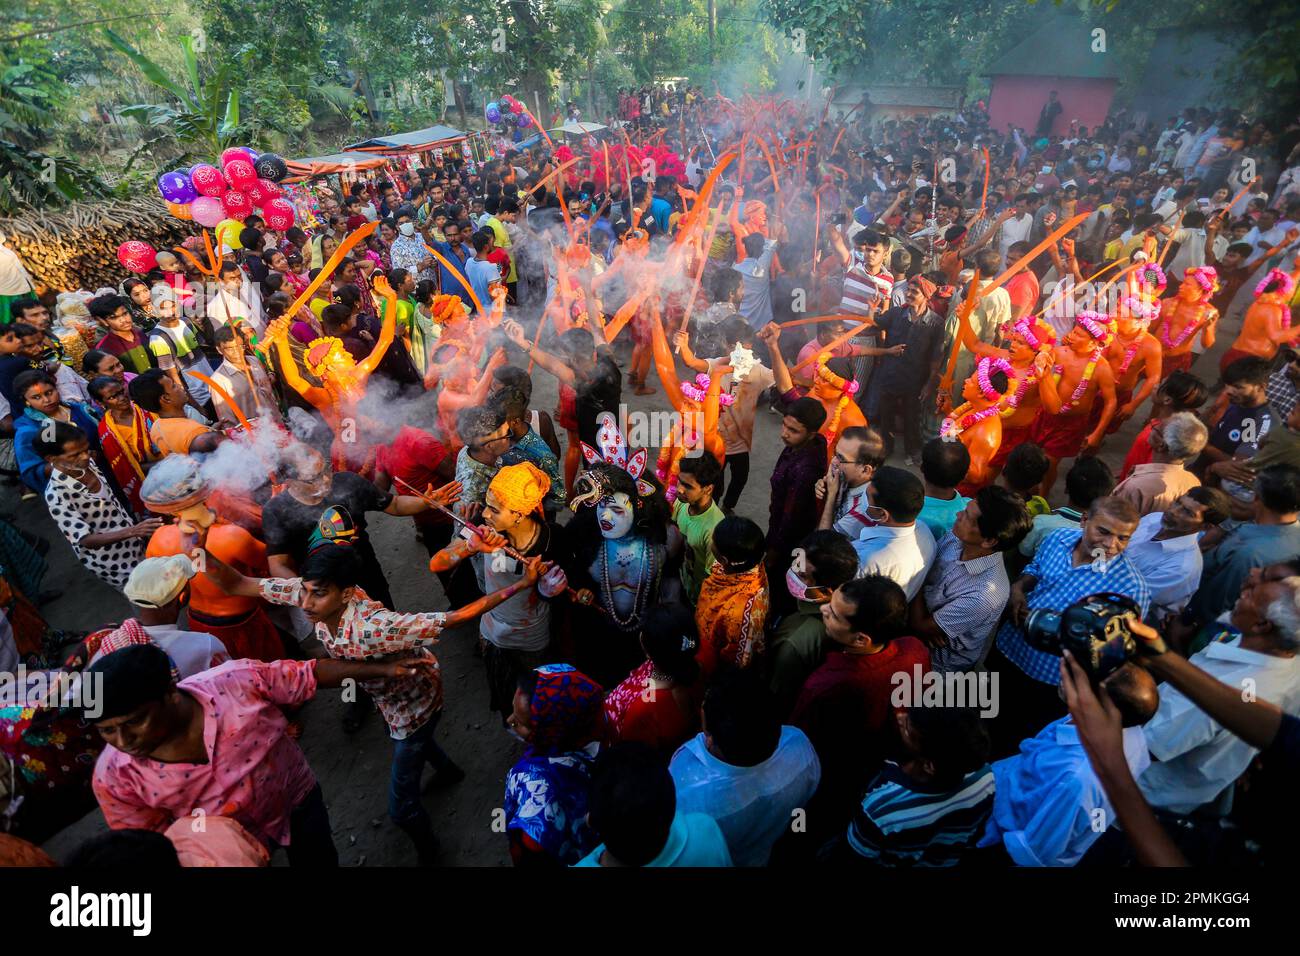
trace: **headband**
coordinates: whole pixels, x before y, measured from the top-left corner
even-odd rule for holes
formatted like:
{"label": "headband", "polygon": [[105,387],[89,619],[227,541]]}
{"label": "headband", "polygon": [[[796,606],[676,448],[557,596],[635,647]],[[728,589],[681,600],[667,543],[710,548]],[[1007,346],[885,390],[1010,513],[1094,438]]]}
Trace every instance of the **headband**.
{"label": "headband", "polygon": [[991,401],[996,401],[1002,397],[1002,393],[991,384],[990,376],[992,370],[1002,370],[1010,380],[1014,380],[1014,371],[1011,365],[1003,358],[992,358],[987,356],[980,359],[977,365],[977,382],[984,396]]}
{"label": "headband", "polygon": [[1184,275],[1184,281],[1193,280],[1207,293],[1213,293],[1217,283],[1217,272],[1212,266],[1202,266],[1197,268],[1185,270]]}
{"label": "headband", "polygon": [[[707,374],[701,373],[696,376],[695,383],[685,382],[681,383],[680,387],[681,393],[693,401],[700,402],[704,401],[711,383],[711,378]],[[726,393],[719,393],[719,399],[720,405],[725,407],[734,404],[735,397]]]}
{"label": "headband", "polygon": [[1084,327],[1094,339],[1102,345],[1108,344],[1112,334],[1111,320],[1109,316],[1095,311],[1084,310],[1078,313],[1075,318],[1075,324]]}
{"label": "headband", "polygon": [[1270,270],[1254,290],[1254,294],[1258,296],[1268,291],[1271,284],[1276,282],[1281,284],[1274,291],[1284,299],[1289,297],[1295,285],[1294,279],[1284,270],[1275,267]]}
{"label": "headband", "polygon": [[502,467],[489,483],[489,489],[507,509],[526,515],[536,512],[551,489],[551,478],[529,461]]}

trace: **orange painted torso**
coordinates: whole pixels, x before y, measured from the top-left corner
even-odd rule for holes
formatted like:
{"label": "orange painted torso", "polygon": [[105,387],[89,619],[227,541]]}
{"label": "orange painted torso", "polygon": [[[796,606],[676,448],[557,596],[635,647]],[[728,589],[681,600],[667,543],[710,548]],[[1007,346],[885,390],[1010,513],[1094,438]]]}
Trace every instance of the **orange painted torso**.
{"label": "orange painted torso", "polygon": [[1291,321],[1290,311],[1280,295],[1270,292],[1259,295],[1246,312],[1241,332],[1232,344],[1233,349],[1272,360],[1279,347],[1270,334],[1273,329],[1290,327]]}
{"label": "orange painted torso", "polygon": [[[205,547],[219,559],[248,577],[266,577],[268,573],[265,545],[237,525],[219,522],[208,529]],[[217,584],[204,574],[198,573],[190,581],[190,605],[202,614],[219,617],[247,614],[260,603],[260,599],[228,595]],[[146,552],[146,557],[162,557],[184,553],[179,528],[173,523],[160,528],[151,536]]]}

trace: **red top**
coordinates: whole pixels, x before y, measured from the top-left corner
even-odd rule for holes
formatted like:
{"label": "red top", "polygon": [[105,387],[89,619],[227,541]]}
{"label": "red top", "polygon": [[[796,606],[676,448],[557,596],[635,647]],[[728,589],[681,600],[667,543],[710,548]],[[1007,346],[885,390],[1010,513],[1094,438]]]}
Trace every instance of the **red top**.
{"label": "red top", "polygon": [[1135,439],[1131,448],[1124,461],[1119,481],[1122,481],[1128,477],[1137,465],[1150,463],[1154,454],[1149,441],[1154,418],[1142,430]]}
{"label": "red top", "polygon": [[[633,740],[646,743],[669,755],[698,730],[698,702],[690,691],[651,687],[652,663],[648,660],[611,691],[605,702],[605,716],[612,743]],[[689,715],[683,708],[683,703],[690,708]]]}

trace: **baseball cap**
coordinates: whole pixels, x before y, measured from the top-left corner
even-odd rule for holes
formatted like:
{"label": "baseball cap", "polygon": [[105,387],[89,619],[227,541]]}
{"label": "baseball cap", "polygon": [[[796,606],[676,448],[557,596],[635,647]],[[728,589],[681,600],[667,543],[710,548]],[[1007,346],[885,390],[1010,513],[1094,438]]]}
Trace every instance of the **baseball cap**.
{"label": "baseball cap", "polygon": [[139,607],[160,608],[175,600],[195,573],[194,564],[187,555],[174,555],[166,557],[146,558],[133,570],[123,590],[126,598]]}

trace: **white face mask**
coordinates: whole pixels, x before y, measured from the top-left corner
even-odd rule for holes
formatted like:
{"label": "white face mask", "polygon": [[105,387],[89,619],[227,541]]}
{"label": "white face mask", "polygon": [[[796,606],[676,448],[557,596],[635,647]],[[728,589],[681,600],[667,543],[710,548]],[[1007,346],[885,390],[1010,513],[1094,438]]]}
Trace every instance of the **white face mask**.
{"label": "white face mask", "polygon": [[410,237],[414,235],[415,231],[415,227],[413,223],[409,222],[404,222],[399,227],[399,232],[406,237]]}

